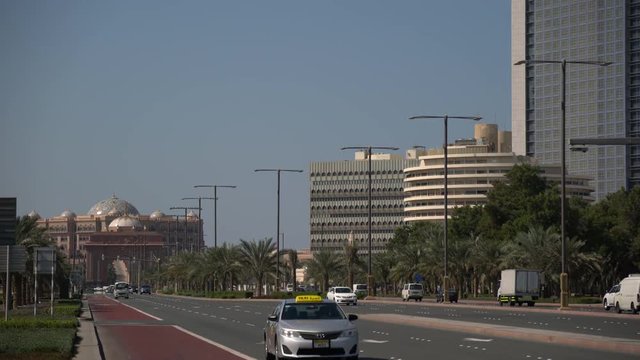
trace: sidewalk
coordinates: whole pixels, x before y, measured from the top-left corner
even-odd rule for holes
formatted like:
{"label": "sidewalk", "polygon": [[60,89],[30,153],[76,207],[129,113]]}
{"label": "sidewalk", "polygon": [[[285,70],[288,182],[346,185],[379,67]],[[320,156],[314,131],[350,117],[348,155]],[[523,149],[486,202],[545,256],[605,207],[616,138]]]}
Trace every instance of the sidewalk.
{"label": "sidewalk", "polygon": [[97,337],[92,314],[85,295],[82,301],[82,311],[78,319],[80,325],[78,329],[77,336],[79,337],[79,341],[77,345],[77,353],[73,359],[76,360],[91,360],[102,359],[99,342]]}

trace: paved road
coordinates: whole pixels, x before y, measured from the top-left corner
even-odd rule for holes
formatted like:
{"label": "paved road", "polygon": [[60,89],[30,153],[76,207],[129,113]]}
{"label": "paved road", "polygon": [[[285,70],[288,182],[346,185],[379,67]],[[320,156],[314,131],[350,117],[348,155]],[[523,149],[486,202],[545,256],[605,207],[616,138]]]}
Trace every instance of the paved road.
{"label": "paved road", "polygon": [[[478,321],[485,317],[492,318],[490,314],[477,313],[478,307],[469,310],[468,316],[462,307],[438,306],[435,311],[432,306],[422,305],[374,303],[368,302],[355,307],[345,307],[346,312],[362,314],[362,318],[357,321],[360,334],[360,359],[395,359],[422,359],[433,356],[445,358],[468,359],[592,359],[596,360],[635,359],[640,352],[634,353],[608,352],[579,347],[527,341],[495,336],[488,333],[449,331],[429,325],[414,324],[415,321],[424,320],[428,312],[434,312],[447,319],[438,320],[467,325],[471,329],[493,326],[490,319],[479,325]],[[267,314],[271,312],[277,301],[241,300],[208,300],[150,295],[134,296],[130,299],[121,301],[148,314],[162,319],[161,323],[178,326],[190,332],[255,358],[264,358],[263,327]],[[535,314],[524,311],[526,316],[513,316],[514,324],[525,331],[547,331],[530,322],[537,322]],[[580,329],[566,327],[568,332],[560,333],[560,337],[578,333]],[[626,341],[640,349],[640,342],[629,335]],[[394,314],[397,318],[386,316],[388,321],[381,322],[379,317],[384,317],[383,312]],[[409,314],[412,322],[402,323],[402,314]],[[470,317],[475,323],[459,322],[465,316]],[[560,324],[573,320],[555,319]],[[577,315],[571,315],[582,321],[590,321]],[[640,324],[630,315],[631,324]],[[511,309],[515,314],[521,309]],[[593,336],[603,340],[605,336]],[[511,312],[505,312],[503,318]],[[550,315],[543,312],[543,317]]]}
{"label": "paved road", "polygon": [[561,311],[549,308],[507,307],[466,305],[462,304],[439,304],[432,302],[411,302],[407,303],[385,302],[376,301],[367,306],[353,307],[350,311],[357,314],[384,313],[400,314],[424,317],[464,321],[526,328],[568,332],[583,334],[627,339],[640,340],[640,316],[629,314],[618,314],[602,310],[589,312],[579,311]]}

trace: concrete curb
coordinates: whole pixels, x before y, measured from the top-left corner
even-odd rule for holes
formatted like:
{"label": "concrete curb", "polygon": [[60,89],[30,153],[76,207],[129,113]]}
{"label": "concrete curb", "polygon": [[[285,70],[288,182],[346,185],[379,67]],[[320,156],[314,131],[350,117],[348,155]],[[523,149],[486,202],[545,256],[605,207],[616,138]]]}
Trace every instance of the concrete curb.
{"label": "concrete curb", "polygon": [[82,311],[78,320],[80,324],[77,334],[80,340],[77,346],[77,352],[73,359],[76,360],[90,360],[103,359],[100,349],[100,343],[97,336],[92,314],[85,296],[82,301]]}
{"label": "concrete curb", "polygon": [[475,334],[486,336],[492,336],[544,343],[556,344],[629,354],[640,355],[640,341],[636,340],[607,337],[546,330],[530,329],[508,326],[429,318],[419,318],[414,316],[394,314],[363,314],[358,317],[364,320],[395,324],[409,325],[426,328]]}

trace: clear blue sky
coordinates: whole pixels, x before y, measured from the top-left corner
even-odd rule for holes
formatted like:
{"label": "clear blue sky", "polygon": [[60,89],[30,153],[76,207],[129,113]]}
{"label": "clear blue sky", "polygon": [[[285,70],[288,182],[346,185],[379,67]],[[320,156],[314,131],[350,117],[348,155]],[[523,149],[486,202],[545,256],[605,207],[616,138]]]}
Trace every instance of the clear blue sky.
{"label": "clear blue sky", "polygon": [[[0,196],[17,197],[19,216],[36,209],[44,218],[60,214],[65,208],[84,215],[94,203],[116,194],[147,214],[158,208],[169,214],[171,206],[197,205],[180,198],[199,195],[212,197],[212,192],[191,187],[200,183],[233,184],[239,188],[218,190],[218,241],[233,242],[276,236],[276,175],[252,172],[257,168],[304,169],[304,174],[282,174],[281,225],[287,247],[309,247],[309,162],[353,159],[353,152],[340,152],[340,147],[362,145],[397,146],[403,150],[414,145],[442,146],[442,122],[410,122],[407,117],[420,114],[479,115],[509,131],[510,125],[510,0],[392,1],[0,1]],[[450,140],[473,136],[472,124],[450,123]],[[213,203],[204,205],[206,243],[213,244]]]}

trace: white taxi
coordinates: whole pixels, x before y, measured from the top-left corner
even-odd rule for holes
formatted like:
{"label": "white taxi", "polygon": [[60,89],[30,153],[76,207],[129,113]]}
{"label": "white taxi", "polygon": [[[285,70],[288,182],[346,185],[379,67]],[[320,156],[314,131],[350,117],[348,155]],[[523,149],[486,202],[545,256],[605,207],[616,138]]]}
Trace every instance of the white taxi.
{"label": "white taxi", "polygon": [[335,302],[324,300],[318,295],[303,295],[279,303],[268,318],[264,331],[265,354],[267,359],[279,359],[290,358],[295,359],[337,357],[354,360],[358,359],[358,331],[353,322],[358,317],[352,314],[346,315]]}

